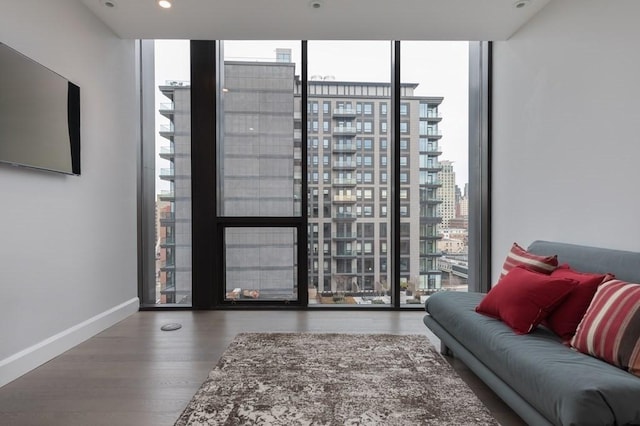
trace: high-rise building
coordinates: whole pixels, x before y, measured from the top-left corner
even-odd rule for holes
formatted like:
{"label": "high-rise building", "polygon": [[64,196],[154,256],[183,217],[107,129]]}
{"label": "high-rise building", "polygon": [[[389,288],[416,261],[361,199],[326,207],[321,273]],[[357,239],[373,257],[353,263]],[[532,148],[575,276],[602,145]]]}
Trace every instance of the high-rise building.
{"label": "high-rise building", "polygon": [[192,270],[191,227],[191,125],[190,88],[188,83],[180,81],[170,81],[159,87],[160,91],[170,102],[161,103],[159,112],[169,120],[169,125],[160,125],[160,135],[168,142],[160,147],[159,156],[168,162],[169,167],[159,169],[159,178],[168,184],[169,189],[161,190],[157,199],[169,205],[160,211],[159,224],[162,229],[160,233],[165,237],[158,242],[162,261],[157,262],[157,272],[160,285],[160,298],[166,303],[190,303]]}
{"label": "high-rise building", "polygon": [[[391,239],[390,233],[392,166],[390,84],[386,83],[335,81],[334,77],[316,78],[309,80],[308,97],[308,111],[309,241],[311,250],[309,262],[310,283],[321,292],[375,292],[388,289]],[[442,237],[437,229],[440,219],[436,212],[442,198],[437,194],[440,184],[437,173],[442,169],[437,159],[440,155],[438,122],[442,119],[437,109],[444,98],[414,96],[417,84],[401,84],[403,96],[400,106],[400,173],[401,259],[400,270],[401,282],[409,283],[416,289],[440,289],[440,272],[437,267],[438,253],[435,242]]]}
{"label": "high-rise building", "polygon": [[456,185],[455,174],[452,161],[444,160],[440,161],[441,171],[437,174],[441,184],[440,191],[442,202],[439,207],[440,215],[442,218],[442,228],[449,228],[449,221],[457,216],[456,211]]}

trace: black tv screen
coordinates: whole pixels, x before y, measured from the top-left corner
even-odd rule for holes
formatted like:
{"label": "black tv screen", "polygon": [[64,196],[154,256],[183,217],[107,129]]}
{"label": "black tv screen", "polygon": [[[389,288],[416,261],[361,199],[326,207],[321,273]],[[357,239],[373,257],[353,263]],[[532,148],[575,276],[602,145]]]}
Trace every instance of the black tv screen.
{"label": "black tv screen", "polygon": [[0,43],[0,162],[18,166],[22,166],[68,174],[80,175],[80,88],[65,78],[14,50],[5,44]]}

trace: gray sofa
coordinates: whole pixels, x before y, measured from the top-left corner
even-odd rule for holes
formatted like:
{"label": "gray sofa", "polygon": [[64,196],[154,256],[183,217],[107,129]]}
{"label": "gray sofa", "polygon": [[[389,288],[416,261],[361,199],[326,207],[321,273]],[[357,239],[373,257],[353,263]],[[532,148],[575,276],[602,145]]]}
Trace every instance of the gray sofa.
{"label": "gray sofa", "polygon": [[[640,378],[597,359],[578,352],[562,344],[560,338],[544,327],[539,327],[528,335],[517,335],[503,322],[476,313],[475,308],[483,297],[483,293],[441,292],[433,295],[426,301],[424,322],[441,340],[443,354],[452,355],[461,360],[521,417],[530,425],[640,425]],[[544,241],[536,241],[529,246],[528,251],[542,255],[558,254],[559,263],[569,263],[574,269],[587,272],[614,273],[617,279],[640,284],[640,253],[615,250]]]}

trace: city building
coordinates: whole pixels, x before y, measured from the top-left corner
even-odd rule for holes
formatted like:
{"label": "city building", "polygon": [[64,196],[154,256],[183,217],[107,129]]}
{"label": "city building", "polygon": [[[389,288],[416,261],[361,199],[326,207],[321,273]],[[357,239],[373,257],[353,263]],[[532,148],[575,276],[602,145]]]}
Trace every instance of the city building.
{"label": "city building", "polygon": [[[313,77],[309,82],[308,107],[308,144],[309,204],[310,284],[321,293],[349,292],[366,293],[385,291],[390,280],[388,269],[391,260],[389,232],[390,224],[390,181],[392,162],[389,128],[391,109],[389,83],[338,81],[330,77]],[[401,284],[411,281],[421,290],[440,288],[440,274],[436,262],[439,255],[435,243],[441,237],[438,231],[439,217],[437,207],[440,203],[438,172],[442,169],[438,159],[441,153],[438,123],[443,119],[437,110],[443,97],[424,97],[413,94],[418,84],[401,84],[402,98],[400,109],[400,150]]]}
{"label": "city building", "polygon": [[449,221],[457,216],[457,190],[455,174],[453,166],[453,162],[446,160],[442,160],[440,163],[441,169],[438,174],[438,178],[440,182],[441,186],[439,191],[442,201],[439,205],[439,215],[442,217],[441,228],[449,228]]}
{"label": "city building", "polygon": [[158,241],[159,255],[156,264],[156,274],[158,278],[159,299],[167,303],[190,303],[191,297],[192,263],[191,220],[191,120],[190,87],[186,81],[168,81],[166,85],[160,86],[159,89],[169,102],[160,103],[159,113],[168,119],[170,124],[160,125],[159,132],[166,142],[160,147],[158,155],[168,163],[168,167],[161,168],[158,172],[158,177],[168,184],[168,189],[160,189],[157,201],[169,206],[159,210],[159,225],[161,229],[159,235],[164,236]]}

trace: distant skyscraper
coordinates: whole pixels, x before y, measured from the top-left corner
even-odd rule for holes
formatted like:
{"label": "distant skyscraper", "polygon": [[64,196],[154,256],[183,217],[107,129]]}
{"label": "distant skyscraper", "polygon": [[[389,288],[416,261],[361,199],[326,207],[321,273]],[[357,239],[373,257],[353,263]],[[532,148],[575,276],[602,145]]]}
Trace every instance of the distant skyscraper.
{"label": "distant skyscraper", "polygon": [[442,228],[448,228],[450,220],[456,217],[456,186],[455,173],[453,167],[453,162],[447,160],[443,160],[439,162],[442,168],[438,175],[441,185],[439,192],[442,202],[440,206],[440,214],[442,218]]}

